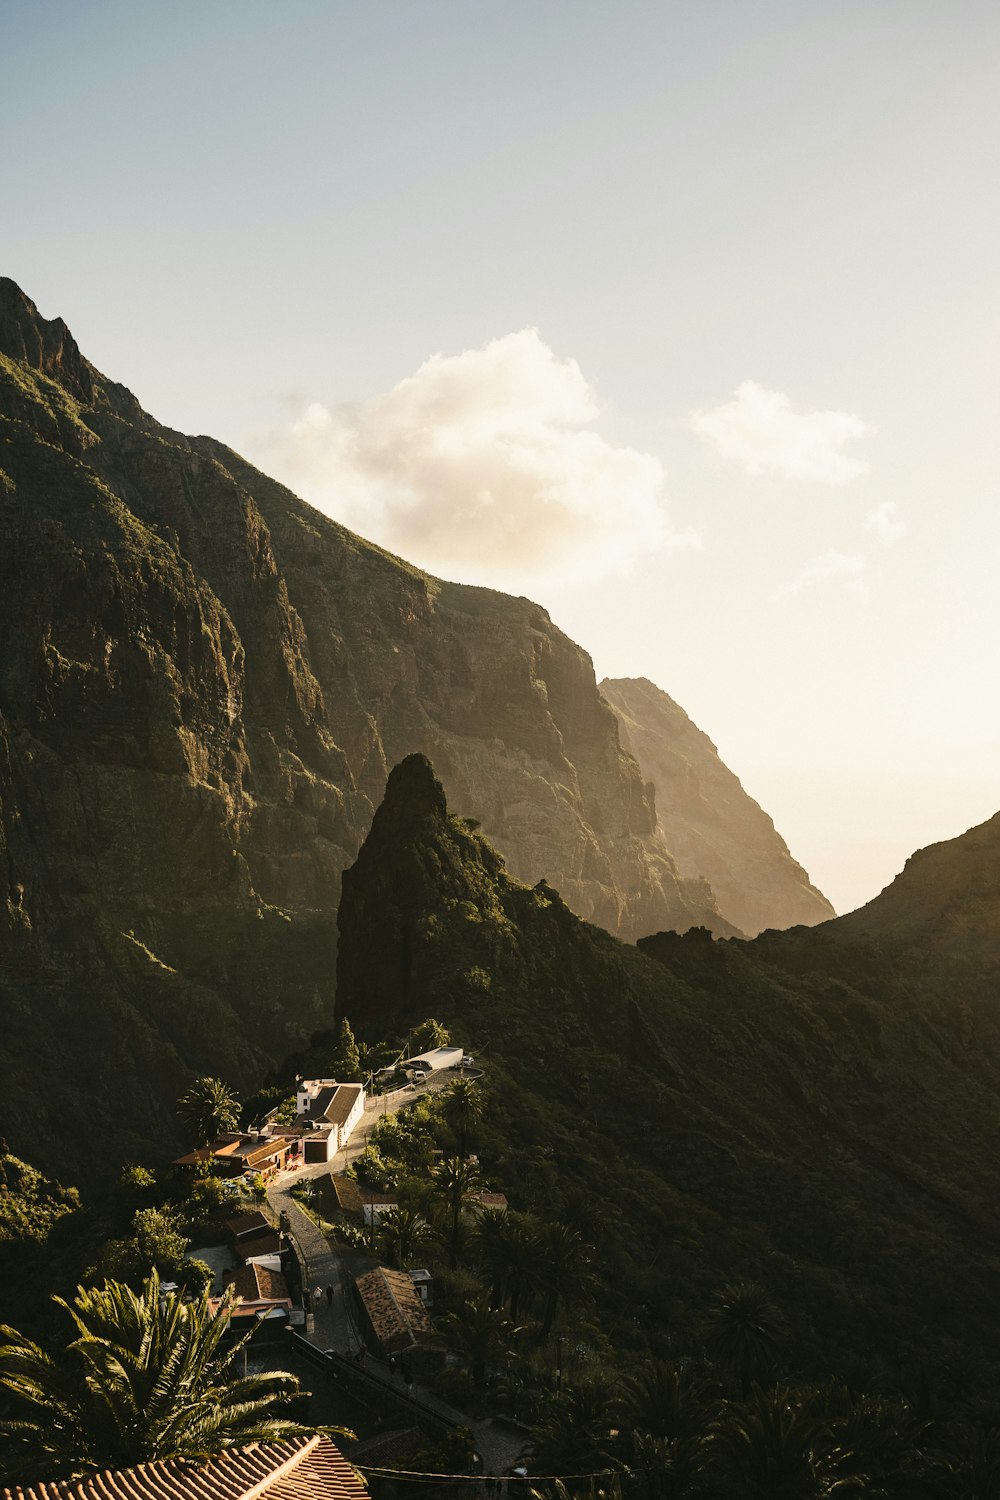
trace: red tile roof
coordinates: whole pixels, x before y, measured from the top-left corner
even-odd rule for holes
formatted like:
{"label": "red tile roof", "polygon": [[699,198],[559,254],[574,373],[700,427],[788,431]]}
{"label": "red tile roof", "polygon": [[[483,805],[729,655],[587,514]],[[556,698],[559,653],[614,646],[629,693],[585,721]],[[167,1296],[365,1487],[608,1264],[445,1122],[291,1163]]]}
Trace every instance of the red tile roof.
{"label": "red tile roof", "polygon": [[361,1191],[356,1181],[342,1174],[332,1174],[330,1179],[337,1201],[338,1207],[343,1211],[361,1214],[363,1210],[363,1200]]}
{"label": "red tile roof", "polygon": [[269,1232],[273,1227],[265,1216],[258,1209],[229,1219],[225,1223],[226,1230],[235,1238]]}
{"label": "red tile roof", "polygon": [[75,1480],[51,1482],[0,1490],[1,1500],[369,1500],[368,1492],[329,1437],[313,1434],[278,1443],[260,1443],[227,1450],[205,1461],[174,1459],[150,1462],[129,1470],[107,1471]]}
{"label": "red tile roof", "polygon": [[269,1301],[290,1301],[288,1286],[282,1274],[256,1264],[250,1264],[225,1272],[224,1281],[227,1286],[232,1285],[238,1296],[248,1302]]}
{"label": "red tile roof", "polygon": [[356,1279],[355,1285],[378,1343],[387,1351],[406,1348],[431,1335],[430,1319],[423,1302],[407,1274],[379,1266]]}

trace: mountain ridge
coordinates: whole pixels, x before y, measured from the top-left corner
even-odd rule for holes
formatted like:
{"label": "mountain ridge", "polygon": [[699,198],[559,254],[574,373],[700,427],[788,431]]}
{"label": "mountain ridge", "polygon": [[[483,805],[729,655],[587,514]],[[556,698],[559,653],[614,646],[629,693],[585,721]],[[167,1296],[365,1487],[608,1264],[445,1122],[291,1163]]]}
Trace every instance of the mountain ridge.
{"label": "mountain ridge", "polygon": [[[332,1006],[341,872],[355,859],[392,764],[416,749],[434,755],[454,803],[483,821],[520,879],[548,878],[577,910],[631,938],[659,926],[705,924],[731,934],[706,884],[682,880],[661,835],[637,764],[620,746],[615,718],[598,693],[591,660],[531,601],[434,579],[348,532],[210,438],[188,438],[156,423],[129,392],[89,364],[62,320],[46,320],[12,281],[0,279],[0,600],[7,649],[0,667],[0,951],[10,1026],[0,1046],[6,1133],[16,1142],[33,1114],[32,1043],[40,1029],[53,1037],[49,1063],[55,1095],[91,1112],[97,1128],[137,1143],[176,1138],[171,1103],[193,1074],[223,1070],[241,1088],[321,1024]],[[64,1133],[54,1117],[32,1126],[40,1165],[53,1162]],[[95,1096],[84,1075],[100,1076],[104,1047],[113,1059],[114,1097]],[[151,1097],[131,1060],[161,1058]]]}
{"label": "mountain ridge", "polygon": [[646,678],[604,679],[599,688],[618,716],[621,741],[635,755],[644,777],[654,788],[658,821],[683,877],[707,879],[724,913],[745,935],[754,936],[764,929],[821,923],[836,915],[834,909],[791,855],[767,813],[747,794],[737,776],[723,762],[714,743],[667,693]]}

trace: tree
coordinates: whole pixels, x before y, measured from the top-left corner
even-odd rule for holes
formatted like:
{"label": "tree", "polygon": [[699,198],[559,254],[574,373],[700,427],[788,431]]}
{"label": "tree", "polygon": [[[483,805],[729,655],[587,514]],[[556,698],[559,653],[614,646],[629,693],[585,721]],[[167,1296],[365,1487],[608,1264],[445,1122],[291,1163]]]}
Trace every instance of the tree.
{"label": "tree", "polygon": [[476,1238],[480,1261],[490,1281],[490,1305],[500,1306],[503,1300],[509,1299],[510,1314],[516,1323],[522,1303],[541,1286],[544,1274],[543,1252],[537,1222],[529,1216],[504,1210],[489,1209],[479,1212],[476,1230]]}
{"label": "tree", "polygon": [[11,1327],[0,1327],[0,1389],[9,1399],[13,1415],[0,1423],[0,1433],[13,1440],[24,1479],[64,1478],[109,1468],[128,1468],[153,1460],[180,1457],[203,1457],[235,1444],[278,1441],[308,1430],[280,1415],[280,1404],[300,1390],[296,1376],[280,1371],[234,1378],[234,1370],[251,1333],[237,1340],[228,1350],[222,1347],[235,1297],[230,1290],[216,1315],[206,1289],[194,1302],[184,1303],[177,1294],[163,1294],[155,1271],[139,1294],[115,1281],[98,1288],[79,1288],[72,1303],[53,1299],[70,1317],[76,1336],[56,1358]]}
{"label": "tree", "polygon": [[741,1281],[726,1286],[718,1296],[713,1309],[708,1345],[713,1359],[718,1366],[737,1380],[745,1396],[753,1383],[763,1381],[774,1365],[780,1334],[780,1315],[766,1290],[755,1282]]}
{"label": "tree", "polygon": [[533,1427],[525,1455],[536,1473],[572,1475],[614,1471],[622,1468],[618,1401],[605,1386],[594,1380],[585,1380],[548,1400],[538,1425]]}
{"label": "tree", "polygon": [[[170,1207],[137,1209],[133,1217],[131,1238],[108,1240],[102,1247],[92,1274],[98,1279],[110,1279],[127,1283],[137,1290],[152,1271],[164,1278],[189,1284],[192,1278],[192,1264],[184,1258],[190,1242],[182,1231],[182,1221],[178,1212]],[[200,1280],[195,1272],[193,1280]]]}
{"label": "tree", "polygon": [[469,1371],[474,1384],[480,1385],[485,1379],[488,1367],[513,1357],[517,1338],[521,1331],[501,1310],[492,1307],[484,1300],[477,1302],[466,1300],[457,1310],[445,1316],[438,1325],[450,1349],[458,1354]]}
{"label": "tree", "polygon": [[726,1403],[716,1421],[711,1436],[712,1470],[722,1484],[721,1493],[741,1496],[741,1500],[827,1500],[870,1493],[864,1476],[856,1472],[852,1454],[836,1441],[829,1424],[817,1413],[811,1393],[799,1393],[785,1386],[766,1390],[755,1385],[742,1403]]}
{"label": "tree", "polygon": [[441,1022],[433,1018],[428,1018],[414,1029],[410,1035],[411,1050],[415,1055],[431,1049],[448,1045],[451,1039],[449,1031],[445,1028]]}
{"label": "tree", "polygon": [[178,1102],[178,1114],[183,1124],[198,1145],[207,1145],[221,1133],[235,1131],[238,1127],[240,1112],[239,1101],[221,1080],[211,1077],[203,1077],[196,1080]]}
{"label": "tree", "polygon": [[625,1381],[625,1418],[635,1446],[635,1462],[637,1469],[646,1471],[648,1495],[660,1497],[681,1497],[691,1493],[696,1481],[704,1474],[708,1452],[707,1433],[718,1411],[720,1388],[698,1372],[656,1361]]}
{"label": "tree", "polygon": [[333,1076],[339,1081],[352,1081],[356,1082],[361,1080],[361,1060],[358,1046],[348,1019],[345,1015],[338,1023],[334,1056],[331,1065]]}
{"label": "tree", "polygon": [[565,1303],[586,1291],[593,1279],[586,1245],[577,1231],[561,1223],[553,1222],[544,1224],[539,1233],[539,1267],[544,1306],[540,1340],[543,1344],[548,1340],[559,1303]]}
{"label": "tree", "polygon": [[469,1137],[476,1122],[483,1116],[484,1102],[482,1091],[475,1081],[462,1079],[446,1091],[441,1100],[441,1108],[447,1122],[454,1131],[457,1138],[460,1159],[464,1160],[468,1153]]}
{"label": "tree", "polygon": [[395,1260],[400,1270],[412,1263],[417,1251],[426,1244],[431,1235],[430,1226],[422,1216],[404,1208],[388,1208],[381,1216],[378,1227],[379,1238],[387,1258]]}
{"label": "tree", "polygon": [[460,1232],[462,1205],[481,1184],[481,1176],[477,1164],[453,1157],[441,1160],[434,1174],[439,1191],[446,1201],[450,1210],[449,1265],[453,1269],[457,1266]]}

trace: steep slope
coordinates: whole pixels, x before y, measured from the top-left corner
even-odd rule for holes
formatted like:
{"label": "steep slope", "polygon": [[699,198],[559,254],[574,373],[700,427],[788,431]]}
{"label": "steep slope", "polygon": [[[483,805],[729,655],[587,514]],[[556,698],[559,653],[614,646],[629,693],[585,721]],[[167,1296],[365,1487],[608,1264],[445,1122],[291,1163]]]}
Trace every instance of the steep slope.
{"label": "steep slope", "polygon": [[[574,916],[551,888],[514,882],[483,837],[448,812],[442,788],[425,760],[413,756],[394,770],[368,838],[342,886],[337,1004],[374,1035],[438,1014],[486,1064],[491,1111],[483,1147],[483,1165],[519,1208],[578,1221],[585,1204],[600,1281],[601,1334],[618,1351],[645,1343],[675,1351],[699,1330],[712,1292],[732,1277],[756,1277],[786,1307],[794,1367],[856,1370],[876,1356],[896,1367],[950,1357],[959,1342],[965,1359],[993,1359],[1000,1326],[1000,1128],[994,1106],[1000,1084],[1000,1029],[991,1000],[912,986],[933,963],[927,953],[886,975],[875,950],[829,942],[839,923],[741,942],[712,943],[706,933],[660,934],[631,949]],[[982,850],[967,848],[967,877],[975,883]],[[824,967],[831,952],[853,973],[853,981]]]}
{"label": "steep slope", "polygon": [[[0,281],[0,805],[0,972],[8,1021],[0,1045],[1,1128],[41,1166],[70,1163],[78,1177],[91,1156],[70,1118],[128,1149],[173,1139],[171,1103],[193,1072],[220,1071],[240,1086],[320,1023],[332,1002],[340,873],[354,858],[384,786],[387,763],[415,748],[435,753],[457,805],[482,819],[522,876],[558,880],[578,910],[630,938],[655,928],[704,922],[730,933],[704,883],[683,881],[666,847],[635,760],[620,748],[615,718],[598,693],[590,660],[530,601],[438,582],[350,534],[207,438],[192,440],[158,425],[126,390],[91,367],[61,320],[46,320],[10,280]],[[45,1110],[33,1065],[45,1036]]]}
{"label": "steep slope", "polygon": [[745,933],[755,935],[766,928],[786,928],[797,924],[814,925],[836,915],[833,908],[790,854],[769,816],[744,790],[738,778],[723,763],[714,744],[667,694],[645,679],[604,679],[599,688],[618,716],[621,743],[635,755],[644,777],[654,788],[658,822],[683,876],[708,880],[726,917]]}

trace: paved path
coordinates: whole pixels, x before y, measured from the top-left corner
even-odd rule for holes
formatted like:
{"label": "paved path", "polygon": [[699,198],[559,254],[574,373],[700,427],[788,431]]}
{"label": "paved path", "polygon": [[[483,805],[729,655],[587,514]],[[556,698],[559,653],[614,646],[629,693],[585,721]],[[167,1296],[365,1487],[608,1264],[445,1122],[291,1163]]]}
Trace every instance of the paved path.
{"label": "paved path", "polygon": [[[456,1074],[445,1070],[430,1074],[424,1084],[399,1090],[390,1094],[366,1097],[365,1110],[345,1148],[330,1163],[316,1163],[276,1175],[267,1187],[267,1199],[276,1217],[286,1212],[304,1264],[306,1288],[315,1320],[311,1340],[322,1348],[334,1348],[343,1353],[356,1349],[361,1341],[354,1328],[351,1303],[343,1285],[342,1270],[350,1270],[352,1278],[379,1263],[376,1259],[331,1244],[289,1191],[298,1182],[342,1172],[364,1151],[370,1129],[385,1115],[395,1114],[425,1094],[437,1092],[456,1082]],[[326,1287],[333,1287],[333,1303],[328,1303]],[[312,1295],[316,1287],[322,1289],[318,1303]]]}
{"label": "paved path", "polygon": [[[367,1133],[379,1118],[404,1108],[422,1095],[443,1089],[457,1080],[451,1071],[431,1074],[425,1084],[366,1100],[365,1111],[345,1149],[330,1163],[317,1163],[275,1176],[267,1188],[267,1199],[276,1216],[286,1213],[304,1265],[306,1285],[315,1322],[307,1337],[318,1347],[350,1355],[362,1342],[353,1320],[350,1285],[354,1277],[379,1263],[372,1257],[332,1244],[290,1193],[295,1183],[344,1171],[365,1149]],[[431,1390],[416,1385],[412,1391],[416,1398],[451,1421],[472,1428],[488,1473],[501,1474],[516,1461],[526,1438],[523,1430],[499,1420],[476,1421],[441,1400]],[[407,1388],[401,1375],[369,1359],[366,1369],[374,1381],[405,1394]],[[323,1292],[318,1303],[311,1294],[317,1286]],[[333,1288],[332,1302],[328,1302],[326,1287]]]}

